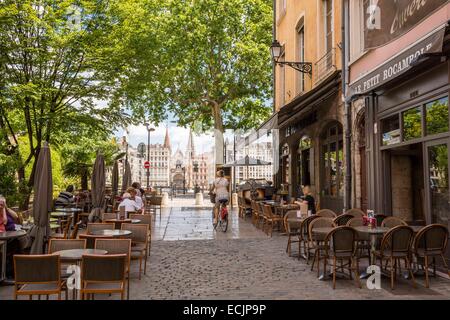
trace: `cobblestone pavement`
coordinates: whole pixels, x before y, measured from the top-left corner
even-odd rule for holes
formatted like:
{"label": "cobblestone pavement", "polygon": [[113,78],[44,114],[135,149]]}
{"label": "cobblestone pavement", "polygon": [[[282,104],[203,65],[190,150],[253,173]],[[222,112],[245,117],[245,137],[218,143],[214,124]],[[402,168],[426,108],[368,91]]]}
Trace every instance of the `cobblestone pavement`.
{"label": "cobblestone pavement", "polygon": [[[136,263],[132,268],[131,299],[313,299],[450,299],[450,279],[431,278],[431,289],[425,289],[423,277],[417,278],[417,289],[413,288],[410,280],[399,280],[395,290],[391,291],[388,279],[382,278],[382,290],[368,290],[362,280],[363,289],[359,289],[354,280],[338,279],[336,289],[332,290],[332,280],[318,281],[316,269],[313,273],[303,260],[288,256],[285,252],[287,237],[276,232],[271,239],[261,231],[254,228],[248,220],[244,221],[233,214],[230,229],[226,234],[213,231],[211,225],[211,208],[193,207],[186,203],[181,207],[163,208],[161,214],[156,214],[153,229],[154,238],[148,263],[147,274],[142,276],[142,280],[138,280],[138,271]],[[12,299],[12,287],[0,287],[0,299]],[[118,297],[114,296],[96,296],[96,299],[114,299]]]}

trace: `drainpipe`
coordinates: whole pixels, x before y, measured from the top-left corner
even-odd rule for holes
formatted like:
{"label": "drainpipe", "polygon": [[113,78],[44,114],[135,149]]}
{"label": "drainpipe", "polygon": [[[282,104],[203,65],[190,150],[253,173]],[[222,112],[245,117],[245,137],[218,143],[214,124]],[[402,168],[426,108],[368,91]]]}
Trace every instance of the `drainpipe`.
{"label": "drainpipe", "polygon": [[344,207],[345,211],[352,207],[351,201],[352,197],[351,195],[352,187],[352,160],[351,153],[352,131],[352,124],[351,103],[346,99],[348,91],[349,77],[349,29],[349,0],[342,0],[342,10],[341,8],[342,18],[341,26],[342,32],[342,85],[342,90],[344,105],[344,121],[345,143],[345,184]]}

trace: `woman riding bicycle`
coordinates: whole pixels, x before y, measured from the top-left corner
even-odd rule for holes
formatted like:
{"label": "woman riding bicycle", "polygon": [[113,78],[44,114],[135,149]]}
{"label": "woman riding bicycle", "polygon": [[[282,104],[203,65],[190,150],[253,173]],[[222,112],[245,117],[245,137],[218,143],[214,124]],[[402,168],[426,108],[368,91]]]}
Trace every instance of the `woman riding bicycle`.
{"label": "woman riding bicycle", "polygon": [[222,203],[226,204],[229,200],[229,195],[228,188],[229,184],[228,180],[224,177],[224,170],[220,170],[216,172],[217,178],[215,179],[210,191],[216,195],[215,197],[214,216],[214,224],[217,224],[220,205]]}

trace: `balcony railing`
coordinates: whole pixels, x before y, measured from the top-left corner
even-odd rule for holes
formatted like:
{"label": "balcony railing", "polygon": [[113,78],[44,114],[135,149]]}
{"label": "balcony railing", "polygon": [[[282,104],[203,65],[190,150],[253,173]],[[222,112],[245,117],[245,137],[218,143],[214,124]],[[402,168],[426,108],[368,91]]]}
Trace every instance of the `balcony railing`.
{"label": "balcony railing", "polygon": [[314,64],[314,68],[313,72],[314,76],[314,84],[318,84],[319,83],[325,79],[337,69],[336,64],[336,49],[334,48],[328,52]]}

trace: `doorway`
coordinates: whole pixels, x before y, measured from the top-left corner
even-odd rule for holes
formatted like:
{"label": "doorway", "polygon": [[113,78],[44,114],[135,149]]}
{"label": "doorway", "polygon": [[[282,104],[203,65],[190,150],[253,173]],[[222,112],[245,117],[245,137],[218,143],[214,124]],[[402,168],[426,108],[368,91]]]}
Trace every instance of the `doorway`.
{"label": "doorway", "polygon": [[360,194],[360,207],[365,213],[368,208],[367,182],[367,166],[366,159],[367,161],[366,152],[366,134],[365,120],[364,116],[362,116],[358,126],[358,148],[360,159],[359,157],[359,162]]}

